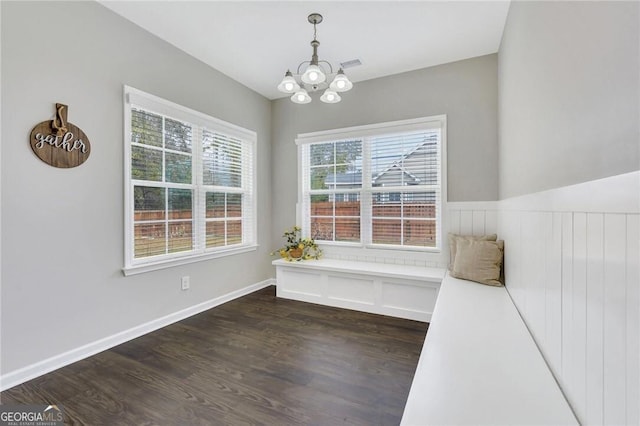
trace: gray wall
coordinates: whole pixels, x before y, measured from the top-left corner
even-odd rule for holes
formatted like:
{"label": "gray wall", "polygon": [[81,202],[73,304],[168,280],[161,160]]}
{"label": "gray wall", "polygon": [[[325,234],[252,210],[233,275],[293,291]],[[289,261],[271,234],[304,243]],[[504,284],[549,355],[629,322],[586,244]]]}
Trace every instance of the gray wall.
{"label": "gray wall", "polygon": [[316,131],[442,114],[447,114],[448,136],[448,201],[485,201],[497,199],[498,164],[497,141],[497,55],[493,54],[354,84],[354,89],[342,95],[342,103],[327,105],[316,99],[308,105],[298,105],[285,98],[273,102],[272,117],[272,160],[273,202],[274,208],[272,238],[277,243],[281,238],[282,231],[295,223],[297,194],[297,152],[294,140],[297,134]]}
{"label": "gray wall", "polygon": [[[271,277],[270,262],[270,168],[271,102],[93,2],[2,2],[2,295],[1,318],[3,374]],[[123,83],[252,130],[258,133],[258,224],[260,249],[255,252],[127,277],[123,277]],[[28,140],[30,130],[36,123],[52,118],[54,102],[69,104],[69,120],[85,131],[92,145],[91,157],[80,167],[66,170],[54,168],[40,161],[31,151]],[[180,276],[191,275],[191,291],[180,292]]]}
{"label": "gray wall", "polygon": [[606,177],[640,169],[639,118],[640,79],[639,58],[639,2],[521,2],[512,2],[499,54],[499,159],[500,169],[499,192],[501,199]]}

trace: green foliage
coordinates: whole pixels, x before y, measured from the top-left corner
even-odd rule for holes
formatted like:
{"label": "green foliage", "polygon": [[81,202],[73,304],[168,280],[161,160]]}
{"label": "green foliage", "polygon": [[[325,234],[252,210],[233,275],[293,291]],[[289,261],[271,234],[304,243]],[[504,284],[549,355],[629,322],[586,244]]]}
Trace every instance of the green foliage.
{"label": "green foliage", "polygon": [[[301,235],[301,228],[296,225],[290,230],[286,230],[283,235],[287,243],[282,247],[271,253],[271,255],[279,254],[283,258],[288,261],[296,260],[297,261],[303,260],[318,259],[322,256],[322,251],[312,238],[303,238]],[[299,250],[301,254],[300,256],[294,254],[295,250]]]}

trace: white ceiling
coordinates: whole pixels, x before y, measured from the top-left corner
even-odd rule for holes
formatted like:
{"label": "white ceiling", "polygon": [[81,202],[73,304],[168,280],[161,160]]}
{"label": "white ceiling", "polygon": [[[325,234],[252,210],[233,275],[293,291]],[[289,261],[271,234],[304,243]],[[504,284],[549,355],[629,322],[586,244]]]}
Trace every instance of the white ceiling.
{"label": "white ceiling", "polygon": [[322,2],[294,1],[100,1],[103,5],[136,24],[270,99],[286,96],[275,89],[287,69],[295,71],[300,62],[310,60],[312,51],[310,43],[313,37],[313,26],[307,22],[308,13],[319,12],[325,20],[317,26],[320,60],[326,60],[336,67],[342,62],[358,58],[363,65],[347,69],[346,73],[352,81],[356,82],[497,52],[508,12],[509,1],[326,1]]}

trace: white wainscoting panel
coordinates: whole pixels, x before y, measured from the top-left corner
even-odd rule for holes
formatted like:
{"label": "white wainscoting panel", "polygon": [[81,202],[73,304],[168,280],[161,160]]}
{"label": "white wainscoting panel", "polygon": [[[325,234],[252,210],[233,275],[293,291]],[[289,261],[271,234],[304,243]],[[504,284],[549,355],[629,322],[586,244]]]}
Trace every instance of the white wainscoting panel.
{"label": "white wainscoting panel", "polygon": [[330,299],[370,305],[375,305],[375,284],[373,278],[364,278],[347,275],[341,275],[327,274],[328,286],[327,297]]}
{"label": "white wainscoting panel", "polygon": [[[508,291],[581,423],[592,425],[639,425],[640,419],[640,171],[628,174],[502,201],[498,202],[498,236],[505,241],[505,276]],[[451,222],[459,217],[460,229],[477,231],[473,225],[475,218],[479,223],[481,214],[449,213]]]}
{"label": "white wainscoting panel", "polygon": [[271,263],[276,266],[277,284],[277,296],[290,299],[367,312],[427,322],[430,321],[441,282],[445,274],[445,269],[427,267],[328,259],[299,262],[290,262],[280,259]]}
{"label": "white wainscoting panel", "polygon": [[425,311],[424,306],[434,307],[436,301],[439,289],[439,285],[432,284],[418,287],[407,282],[403,285],[402,281],[391,281],[385,280],[381,282],[381,296],[382,294],[381,304],[385,309],[401,311],[401,310],[413,312],[421,312]]}

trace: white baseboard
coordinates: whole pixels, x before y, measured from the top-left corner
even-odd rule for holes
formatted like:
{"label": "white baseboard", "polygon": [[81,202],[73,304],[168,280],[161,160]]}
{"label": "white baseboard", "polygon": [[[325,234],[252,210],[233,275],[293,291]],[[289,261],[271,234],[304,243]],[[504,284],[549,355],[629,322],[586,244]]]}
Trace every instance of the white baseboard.
{"label": "white baseboard", "polygon": [[93,342],[8,373],[0,376],[0,392],[65,366],[89,357],[103,351],[182,320],[258,290],[276,284],[275,278],[271,278],[184,309]]}

